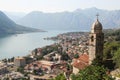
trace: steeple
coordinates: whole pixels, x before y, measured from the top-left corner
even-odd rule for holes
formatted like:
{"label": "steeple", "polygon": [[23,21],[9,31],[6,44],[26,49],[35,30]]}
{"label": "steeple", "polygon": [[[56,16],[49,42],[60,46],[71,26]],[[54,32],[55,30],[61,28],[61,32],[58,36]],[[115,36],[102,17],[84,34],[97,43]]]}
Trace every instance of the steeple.
{"label": "steeple", "polygon": [[[103,51],[104,37],[104,33],[102,31],[102,25],[99,21],[98,16],[100,15],[97,14],[96,16],[97,18],[95,22],[93,23],[90,34],[89,35],[90,39],[89,40],[89,64],[91,64],[94,59],[98,56],[102,57],[103,55]],[[102,60],[102,59],[101,58],[101,60]]]}
{"label": "steeple", "polygon": [[96,21],[92,24],[92,28],[91,33],[98,33],[102,32],[102,24],[100,23],[98,18],[99,14],[97,14],[96,17],[97,17]]}

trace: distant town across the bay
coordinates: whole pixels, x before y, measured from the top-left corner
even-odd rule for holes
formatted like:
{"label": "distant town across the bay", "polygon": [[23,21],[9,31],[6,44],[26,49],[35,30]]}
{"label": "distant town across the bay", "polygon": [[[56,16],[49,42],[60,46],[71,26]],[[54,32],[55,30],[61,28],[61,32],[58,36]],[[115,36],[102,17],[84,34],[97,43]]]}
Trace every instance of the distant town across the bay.
{"label": "distant town across the bay", "polygon": [[0,0],[0,80],[120,80],[120,0],[80,0]]}
{"label": "distant town across the bay", "polygon": [[[17,79],[30,80],[48,80],[53,79],[57,80],[57,77],[60,76],[64,79],[67,80],[71,79],[74,80],[78,78],[82,78],[82,76],[78,76],[77,78],[77,74],[79,74],[84,75],[78,72],[83,71],[87,68],[90,67],[94,69],[100,68],[104,74],[101,75],[104,76],[99,78],[102,79],[104,79],[104,77],[113,80],[114,80],[115,75],[117,75],[118,74],[114,71],[110,71],[115,68],[113,67],[116,65],[117,67],[118,63],[116,61],[116,59],[112,59],[109,55],[105,55],[110,53],[107,53],[108,48],[102,48],[104,47],[103,43],[106,46],[111,46],[111,48],[113,43],[115,48],[120,46],[117,46],[119,42],[117,42],[119,38],[118,33],[119,29],[109,29],[102,31],[103,28],[97,17],[97,19],[93,24],[90,33],[86,32],[69,32],[57,35],[56,37],[46,38],[48,40],[53,40],[58,41],[52,44],[39,48],[34,49],[31,53],[25,56],[15,57],[10,58],[1,60],[0,67],[1,79],[12,79],[19,80]],[[108,68],[108,70],[104,70],[104,68],[100,65],[104,65],[104,67]],[[99,71],[95,73],[99,75]],[[116,62],[114,65],[113,61],[115,61]],[[115,42],[110,42],[112,41],[117,41]],[[112,50],[114,50],[113,47]],[[76,77],[76,78],[74,77],[75,75]],[[104,35],[105,32],[105,37]],[[89,74],[92,75],[94,74]]]}

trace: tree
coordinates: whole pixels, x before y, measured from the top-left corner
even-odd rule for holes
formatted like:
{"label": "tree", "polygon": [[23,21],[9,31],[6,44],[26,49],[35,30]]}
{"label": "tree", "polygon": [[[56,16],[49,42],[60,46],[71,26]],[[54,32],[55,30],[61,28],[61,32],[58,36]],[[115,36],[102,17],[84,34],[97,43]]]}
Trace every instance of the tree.
{"label": "tree", "polygon": [[102,66],[103,65],[103,61],[102,56],[98,55],[96,55],[96,58],[92,61],[92,65],[97,66]]}
{"label": "tree", "polygon": [[66,61],[70,60],[70,58],[66,52],[63,52],[61,55],[61,60],[65,60]]}
{"label": "tree", "polygon": [[79,58],[79,54],[77,52],[74,56],[74,58]]}
{"label": "tree", "polygon": [[103,56],[104,54],[104,59],[112,59],[114,55],[114,54],[120,47],[120,42],[112,41],[114,42],[106,42],[104,46],[104,53]]}
{"label": "tree", "polygon": [[24,68],[23,67],[19,67],[18,66],[17,71],[23,73],[24,75]]}
{"label": "tree", "polygon": [[40,56],[36,55],[38,56],[33,57],[37,59],[35,60],[42,60],[43,58],[43,56],[39,55]]}
{"label": "tree", "polygon": [[11,61],[11,59],[8,59],[9,64]]}
{"label": "tree", "polygon": [[12,57],[11,60],[11,62],[14,62],[14,59],[16,58]]}
{"label": "tree", "polygon": [[120,47],[114,54],[113,58],[114,62],[115,63],[117,68],[120,68]]}
{"label": "tree", "polygon": [[34,51],[35,53],[36,56],[38,51],[37,49],[37,47]]}
{"label": "tree", "polygon": [[73,74],[71,76],[72,80],[116,80],[109,75],[105,73],[108,71],[102,66],[97,66],[91,65],[89,66],[82,70],[81,69],[77,75]]}
{"label": "tree", "polygon": [[7,59],[6,58],[2,60],[4,63],[7,63]]}
{"label": "tree", "polygon": [[65,76],[63,75],[65,74],[59,74],[59,75],[54,78],[56,79],[50,79],[53,80],[66,80]]}

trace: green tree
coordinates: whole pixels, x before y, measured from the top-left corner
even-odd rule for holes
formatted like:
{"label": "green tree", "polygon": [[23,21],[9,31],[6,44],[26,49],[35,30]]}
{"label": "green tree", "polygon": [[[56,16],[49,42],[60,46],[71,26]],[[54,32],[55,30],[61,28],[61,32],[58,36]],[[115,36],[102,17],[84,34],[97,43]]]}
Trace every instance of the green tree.
{"label": "green tree", "polygon": [[24,75],[24,67],[21,67],[17,68],[17,71],[23,73]]}
{"label": "green tree", "polygon": [[53,80],[66,80],[65,76],[63,75],[65,74],[59,74],[59,75],[54,78],[56,79],[50,79]]}
{"label": "green tree", "polygon": [[74,80],[116,80],[110,76],[111,75],[106,74],[106,69],[102,66],[96,66],[93,65],[89,66],[82,70],[81,69],[77,75],[73,74],[71,75],[71,79]]}
{"label": "green tree", "polygon": [[6,58],[2,60],[4,63],[7,63],[7,59]]}
{"label": "green tree", "polygon": [[70,60],[70,58],[66,52],[63,52],[61,55],[61,60],[65,60],[66,61]]}
{"label": "green tree", "polygon": [[11,59],[8,59],[9,64],[11,61]]}
{"label": "green tree", "polygon": [[104,45],[104,53],[103,56],[104,54],[104,59],[112,59],[114,55],[114,54],[120,47],[120,42],[112,41],[114,42],[106,42]]}
{"label": "green tree", "polygon": [[38,56],[33,57],[37,59],[35,60],[42,60],[43,58],[43,56],[39,55],[41,56],[36,55]]}
{"label": "green tree", "polygon": [[103,61],[102,56],[96,55],[96,58],[92,61],[92,65],[97,66],[103,66]]}
{"label": "green tree", "polygon": [[79,58],[79,54],[77,52],[74,56],[74,58]]}
{"label": "green tree", "polygon": [[115,63],[117,68],[120,68],[120,47],[114,54],[114,58],[113,56],[114,63]]}
{"label": "green tree", "polygon": [[36,49],[38,48],[34,49],[35,55],[37,55],[38,50]]}
{"label": "green tree", "polygon": [[14,59],[16,58],[12,57],[11,60],[11,62],[14,62]]}

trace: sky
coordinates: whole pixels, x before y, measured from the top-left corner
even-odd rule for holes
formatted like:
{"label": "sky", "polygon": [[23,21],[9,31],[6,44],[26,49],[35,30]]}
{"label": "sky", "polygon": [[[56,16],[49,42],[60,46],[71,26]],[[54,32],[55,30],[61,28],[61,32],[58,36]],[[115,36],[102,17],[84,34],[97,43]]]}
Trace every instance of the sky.
{"label": "sky", "polygon": [[120,9],[120,0],[0,0],[0,10],[4,11],[17,12],[27,12],[36,11],[51,12],[56,12],[69,11],[73,11],[80,8],[81,9],[89,8],[94,7],[101,9],[110,10],[116,10]]}

